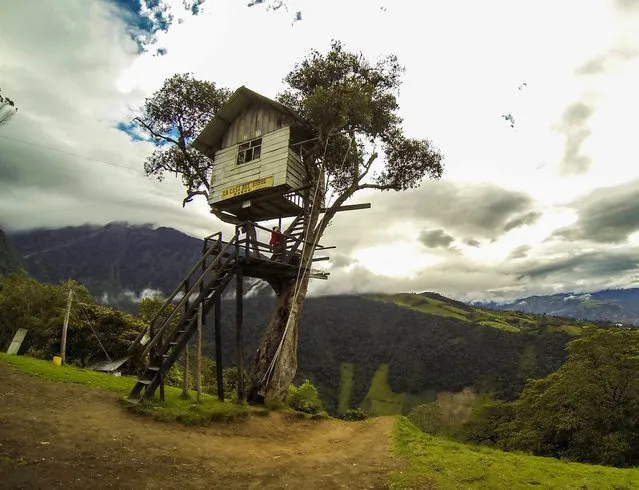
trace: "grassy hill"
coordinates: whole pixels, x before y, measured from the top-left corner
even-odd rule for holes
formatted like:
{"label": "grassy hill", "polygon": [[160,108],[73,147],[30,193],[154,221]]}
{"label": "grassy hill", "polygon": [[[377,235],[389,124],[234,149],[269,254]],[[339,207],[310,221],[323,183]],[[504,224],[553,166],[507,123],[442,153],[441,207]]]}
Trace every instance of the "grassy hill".
{"label": "grassy hill", "polygon": [[[639,469],[621,469],[566,462],[462,444],[424,434],[403,417],[374,419],[361,422],[345,422],[325,419],[311,420],[275,412],[250,412],[247,416],[229,418],[224,425],[201,416],[197,421],[205,427],[181,427],[174,423],[156,423],[143,417],[131,417],[124,413],[110,391],[122,396],[133,381],[71,367],[55,367],[50,362],[0,354],[0,422],[0,438],[7,443],[0,450],[0,471],[6,488],[58,487],[83,488],[98,480],[117,488],[168,486],[172,488],[201,488],[206,485],[224,488],[244,488],[249,484],[261,488],[352,488],[437,489],[442,490],[512,488],[603,490],[639,488]],[[169,404],[176,412],[175,420],[192,423],[191,413],[211,410],[215,403],[207,399],[200,408],[192,399],[179,401],[171,390]],[[151,417],[167,408],[157,404],[143,414]],[[48,446],[55,443],[55,452]]]}
{"label": "grassy hill", "polygon": [[[516,399],[523,388],[526,379],[543,377],[559,368],[566,358],[565,345],[578,335],[583,327],[594,323],[512,312],[502,312],[468,306],[432,293],[423,294],[375,295],[367,297],[343,295],[308,299],[302,311],[300,333],[298,383],[308,378],[319,388],[324,404],[331,413],[343,412],[348,408],[360,407],[377,414],[407,414],[415,405],[436,400],[437,394],[460,391],[471,386],[480,395],[491,395],[504,400]],[[246,300],[244,309],[245,365],[249,366],[273,304],[273,298],[251,298]],[[222,306],[224,367],[233,367],[235,358],[235,305],[229,301]],[[208,327],[204,332],[206,354],[213,357],[213,329]]]}

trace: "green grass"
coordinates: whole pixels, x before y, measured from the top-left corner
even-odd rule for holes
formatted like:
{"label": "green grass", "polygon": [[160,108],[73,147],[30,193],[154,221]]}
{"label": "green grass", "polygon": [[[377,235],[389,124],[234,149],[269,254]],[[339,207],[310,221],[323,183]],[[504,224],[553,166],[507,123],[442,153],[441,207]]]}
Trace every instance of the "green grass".
{"label": "green grass", "polygon": [[[245,418],[251,409],[245,404],[239,404],[231,402],[219,402],[216,397],[203,393],[202,402],[197,404],[195,392],[190,392],[187,398],[182,398],[182,389],[166,385],[165,392],[165,402],[160,402],[158,398],[142,402],[134,407],[122,399],[122,406],[135,413],[146,415],[163,422],[175,421],[188,425],[203,425],[213,421],[233,421]],[[122,397],[126,397],[136,382],[136,378],[123,376],[115,376],[94,371],[70,366],[56,366],[51,362],[24,356],[10,356],[0,352],[0,360],[18,370],[37,378],[54,381],[77,384],[106,390],[116,393]]]}
{"label": "green grass", "polygon": [[[521,332],[536,332],[541,325],[545,325],[548,332],[565,332],[572,336],[579,336],[582,332],[582,327],[588,324],[582,321],[577,321],[573,324],[566,324],[566,319],[561,320],[513,311],[501,311],[469,306],[467,310],[442,300],[411,293],[400,293],[388,295],[378,294],[367,296],[371,299],[391,303],[423,313],[433,315],[452,318],[489,328],[495,328],[514,333]],[[548,321],[555,324],[548,325]]]}
{"label": "green grass", "polygon": [[354,370],[354,363],[342,363],[340,366],[340,380],[339,387],[338,410],[338,414],[344,414],[350,407],[350,400],[352,389]]}
{"label": "green grass", "polygon": [[639,489],[639,469],[621,469],[560,461],[554,459],[504,452],[485,447],[466,445],[423,433],[404,417],[397,417],[393,434],[394,453],[406,463],[406,467],[391,476],[391,489],[427,489],[431,488],[443,490],[472,489],[558,489],[604,490]]}
{"label": "green grass", "polygon": [[405,394],[397,394],[393,392],[388,382],[388,364],[382,364],[378,369],[374,375],[370,385],[369,390],[362,404],[361,408],[366,412],[372,415],[388,415],[401,414],[404,404]]}
{"label": "green grass", "polygon": [[553,325],[548,327],[548,330],[552,332],[564,332],[572,336],[580,336],[582,333],[582,328],[577,325]]}

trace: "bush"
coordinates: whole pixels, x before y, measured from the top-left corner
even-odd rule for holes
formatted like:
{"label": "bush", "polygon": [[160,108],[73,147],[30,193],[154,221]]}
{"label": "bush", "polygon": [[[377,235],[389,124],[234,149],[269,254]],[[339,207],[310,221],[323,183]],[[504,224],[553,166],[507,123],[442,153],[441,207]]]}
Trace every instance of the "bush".
{"label": "bush", "polygon": [[343,413],[340,417],[342,420],[351,421],[359,421],[364,420],[368,418],[368,414],[367,414],[360,408],[355,409],[357,410],[350,409]]}
{"label": "bush", "polygon": [[297,387],[292,384],[288,387],[287,396],[288,405],[295,410],[305,413],[312,414],[317,414],[322,410],[322,406],[317,389],[316,389],[307,378],[301,386]]}

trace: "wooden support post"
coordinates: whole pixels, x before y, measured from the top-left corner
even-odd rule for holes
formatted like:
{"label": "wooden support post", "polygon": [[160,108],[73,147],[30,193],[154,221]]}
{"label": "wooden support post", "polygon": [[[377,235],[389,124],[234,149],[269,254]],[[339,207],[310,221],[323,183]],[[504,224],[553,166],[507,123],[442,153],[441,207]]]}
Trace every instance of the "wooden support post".
{"label": "wooden support post", "polygon": [[70,317],[70,311],[72,302],[73,290],[69,289],[67,300],[67,304],[65,316],[63,325],[61,343],[61,354],[60,352],[61,362],[64,364],[66,361],[66,349],[67,337],[68,325]]}
{"label": "wooden support post", "polygon": [[184,367],[182,393],[184,397],[188,396],[188,381],[189,363],[189,359],[188,342],[185,347],[184,358]]}
{"label": "wooden support post", "polygon": [[[182,389],[183,389],[182,395],[187,398],[188,394],[188,382],[189,362],[188,341],[185,346],[184,359],[183,385]],[[189,299],[188,296],[185,301],[182,316],[182,323],[186,329],[188,322]],[[184,289],[184,294],[187,295],[190,288],[188,279],[187,281],[186,279]]]}
{"label": "wooden support post", "polygon": [[214,308],[215,345],[216,376],[217,382],[217,393],[219,401],[224,401],[223,371],[222,358],[221,323],[221,299],[217,298]]}
{"label": "wooden support post", "polygon": [[164,378],[164,374],[162,370],[161,369],[159,373],[160,379],[160,383],[159,387],[160,391],[160,401],[164,403],[165,397],[165,389]]}
{"label": "wooden support post", "polygon": [[197,330],[196,361],[196,383],[197,401],[199,404],[202,400],[201,366],[202,346],[202,327],[203,319],[202,321],[203,313],[202,304],[200,304],[198,310],[197,326]]}
{"label": "wooden support post", "polygon": [[242,336],[243,312],[243,273],[241,267],[238,266],[236,276],[237,281],[236,286],[236,342],[237,362],[238,384],[238,402],[244,399],[243,359]]}

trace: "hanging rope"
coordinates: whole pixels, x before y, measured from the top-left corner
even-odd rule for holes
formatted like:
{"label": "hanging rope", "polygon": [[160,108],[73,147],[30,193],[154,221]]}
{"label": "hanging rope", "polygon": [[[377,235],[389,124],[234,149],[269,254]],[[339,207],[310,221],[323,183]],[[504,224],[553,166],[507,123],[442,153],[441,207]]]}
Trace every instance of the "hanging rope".
{"label": "hanging rope", "polygon": [[97,340],[102,350],[106,356],[109,362],[113,361],[112,360],[103,346],[97,334],[91,325],[90,319],[89,319],[87,314],[82,304],[79,304],[81,310],[89,327],[93,333],[93,334]]}
{"label": "hanging rope", "polygon": [[[272,360],[267,370],[261,380],[261,382],[269,382],[278,358],[281,352],[282,347],[290,326],[292,317],[291,312],[296,302],[298,296],[301,289],[300,272],[304,269],[303,278],[312,261],[312,256],[319,240],[319,236],[314,241],[309,260],[300,262],[296,276],[296,285],[291,303],[291,307],[288,312],[287,322],[282,336]],[[324,177],[324,164],[330,137],[328,137],[326,141],[319,172],[320,174],[315,187],[314,192],[313,200],[308,218],[313,215],[317,201],[317,196],[321,182]],[[308,237],[312,220],[308,219],[305,225],[305,231],[304,236]],[[302,251],[302,257],[305,257],[305,251],[308,246],[308,240],[304,240]]]}

